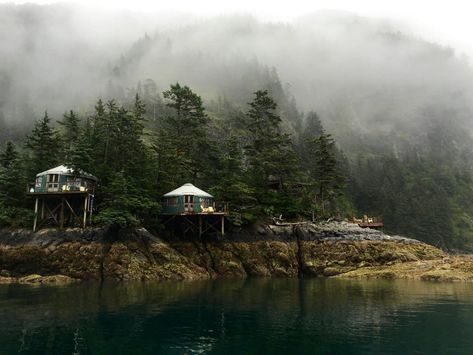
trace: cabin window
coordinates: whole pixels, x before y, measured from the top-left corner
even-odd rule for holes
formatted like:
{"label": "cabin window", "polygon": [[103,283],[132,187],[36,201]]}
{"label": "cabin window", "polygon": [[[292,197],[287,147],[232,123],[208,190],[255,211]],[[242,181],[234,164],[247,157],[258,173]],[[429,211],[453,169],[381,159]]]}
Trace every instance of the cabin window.
{"label": "cabin window", "polygon": [[187,211],[193,211],[194,209],[194,196],[192,195],[185,195],[184,198],[184,209]]}
{"label": "cabin window", "polygon": [[42,184],[43,177],[41,176],[39,177],[37,177],[35,183],[35,189],[37,189],[41,188]]}
{"label": "cabin window", "polygon": [[48,187],[48,191],[58,191],[59,187],[59,174],[48,174],[47,179]]}
{"label": "cabin window", "polygon": [[172,197],[174,198],[169,198],[166,200],[166,204],[169,206],[176,206],[177,204],[177,197]]}
{"label": "cabin window", "polygon": [[87,187],[81,178],[72,177],[68,177],[66,181],[67,190],[79,191],[81,186],[83,186]]}

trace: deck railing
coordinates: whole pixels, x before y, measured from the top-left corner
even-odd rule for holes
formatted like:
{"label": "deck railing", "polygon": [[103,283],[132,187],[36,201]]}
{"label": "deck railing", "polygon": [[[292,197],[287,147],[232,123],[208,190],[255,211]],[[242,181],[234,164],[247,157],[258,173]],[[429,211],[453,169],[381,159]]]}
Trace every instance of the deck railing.
{"label": "deck railing", "polygon": [[55,192],[86,192],[90,190],[87,187],[83,186],[78,186],[75,184],[70,184],[66,183],[58,186],[58,188],[53,190],[51,189],[47,189],[44,191],[38,191],[37,192],[36,187],[34,182],[30,183],[28,183],[26,187],[26,192],[29,193],[34,193]]}

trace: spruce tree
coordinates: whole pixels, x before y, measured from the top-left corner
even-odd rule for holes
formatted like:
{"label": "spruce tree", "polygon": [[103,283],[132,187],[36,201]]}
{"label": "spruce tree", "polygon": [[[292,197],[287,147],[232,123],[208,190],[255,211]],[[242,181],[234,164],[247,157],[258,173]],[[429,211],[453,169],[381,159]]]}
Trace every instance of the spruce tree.
{"label": "spruce tree", "polygon": [[51,168],[58,164],[59,147],[58,140],[54,132],[50,126],[50,119],[46,111],[41,120],[35,122],[35,124],[31,134],[26,138],[26,147],[29,153],[28,170],[28,176],[33,177],[38,173]]}
{"label": "spruce tree", "polygon": [[309,139],[309,143],[313,159],[310,173],[316,187],[315,191],[313,191],[313,201],[315,202],[315,206],[319,208],[321,212],[321,217],[325,217],[325,213],[327,212],[327,203],[333,200],[342,189],[344,178],[340,175],[335,154],[335,142],[331,135],[323,133],[319,137]]}
{"label": "spruce tree", "polygon": [[10,140],[6,144],[4,151],[0,153],[0,164],[3,168],[7,168],[8,169],[18,158],[18,153],[14,145]]}
{"label": "spruce tree", "polygon": [[207,165],[207,158],[208,144],[206,128],[208,120],[201,98],[196,94],[187,86],[181,86],[178,82],[163,93],[167,106],[172,109],[172,112],[164,117],[161,124],[157,144],[158,159],[161,170],[173,173],[165,176],[164,184],[169,187],[175,186],[187,182],[197,183],[203,180]]}
{"label": "spruce tree", "polygon": [[72,157],[77,147],[80,135],[80,120],[78,116],[70,109],[69,113],[65,113],[63,116],[63,120],[57,122],[61,128],[60,133],[60,138],[62,146],[63,156],[63,160],[67,166],[72,164]]}
{"label": "spruce tree", "polygon": [[310,141],[312,138],[316,138],[325,133],[320,119],[316,112],[310,111],[307,115],[305,121],[304,127],[302,132],[299,137],[298,146],[298,151],[301,158],[302,164],[304,169],[306,170],[310,169],[311,162],[312,158],[311,152]]}
{"label": "spruce tree", "polygon": [[70,163],[70,167],[75,171],[80,169],[90,173],[94,173],[95,168],[93,160],[93,155],[95,144],[93,134],[93,129],[90,118],[89,120],[88,118],[80,129],[80,134],[78,137],[77,144],[73,148],[71,152]]}
{"label": "spruce tree", "polygon": [[26,180],[25,171],[20,158],[13,143],[8,142],[3,152],[0,153],[0,158],[1,162],[0,169],[0,227],[3,226],[23,225],[29,221],[28,217],[29,215],[28,211],[23,208],[26,203]]}
{"label": "spruce tree", "polygon": [[157,215],[160,210],[160,205],[156,200],[143,193],[142,189],[136,185],[134,180],[129,177],[124,171],[120,171],[113,174],[104,190],[103,200],[100,206],[100,211],[96,219],[101,224],[124,228],[129,227],[134,227],[142,225],[153,228],[157,226]]}
{"label": "spruce tree", "polygon": [[245,173],[243,165],[243,151],[239,143],[239,137],[232,133],[230,136],[221,140],[218,145],[217,155],[212,166],[211,183],[211,187],[209,191],[220,201],[228,202],[231,206],[230,210],[233,223],[238,224],[242,222],[242,213],[247,213],[249,209],[253,208],[257,203],[254,197],[254,189],[248,185],[245,179]]}
{"label": "spruce tree", "polygon": [[255,95],[254,100],[249,103],[250,109],[246,115],[245,124],[248,132],[249,144],[246,145],[245,150],[246,160],[248,172],[248,182],[249,186],[254,187],[256,192],[255,196],[262,206],[269,214],[274,208],[285,209],[288,205],[284,198],[284,189],[285,185],[290,179],[297,169],[297,162],[295,153],[289,135],[282,132],[280,125],[282,120],[276,113],[277,106],[266,90],[261,92],[261,90],[254,93]]}

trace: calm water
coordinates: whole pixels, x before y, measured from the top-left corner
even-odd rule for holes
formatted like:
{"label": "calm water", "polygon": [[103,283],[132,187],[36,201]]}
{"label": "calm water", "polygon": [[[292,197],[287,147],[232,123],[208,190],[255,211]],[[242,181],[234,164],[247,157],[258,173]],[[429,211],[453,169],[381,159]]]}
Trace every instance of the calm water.
{"label": "calm water", "polygon": [[442,354],[473,354],[473,285],[403,281],[356,281],[315,279],[311,280],[247,280],[196,282],[174,282],[146,284],[80,284],[60,287],[46,286],[0,285],[0,354],[270,354],[360,354],[383,353]]}

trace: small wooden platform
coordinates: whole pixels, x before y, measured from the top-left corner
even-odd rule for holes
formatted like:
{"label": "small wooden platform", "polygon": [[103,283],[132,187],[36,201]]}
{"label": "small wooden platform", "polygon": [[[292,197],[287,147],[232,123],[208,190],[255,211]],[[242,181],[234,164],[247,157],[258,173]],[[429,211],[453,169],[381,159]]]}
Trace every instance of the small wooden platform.
{"label": "small wooden platform", "polygon": [[355,218],[357,217],[352,217],[352,222],[357,224],[359,227],[364,228],[369,228],[381,230],[385,227],[384,226],[383,219],[380,217],[370,217],[366,215],[365,215],[360,219]]}
{"label": "small wooden platform", "polygon": [[66,226],[80,226],[86,228],[87,222],[91,223],[92,217],[94,195],[89,191],[51,191],[47,192],[28,192],[27,196],[35,199],[35,205],[34,210],[35,214],[33,228],[33,232],[45,225],[49,225],[58,226],[61,230]]}
{"label": "small wooden platform", "polygon": [[50,192],[27,192],[27,196],[33,197],[38,196],[46,196],[50,195],[54,196],[71,195],[75,195],[73,196],[80,195],[87,195],[91,193],[87,191],[52,191]]}
{"label": "small wooden platform", "polygon": [[217,212],[207,213],[199,212],[201,213],[193,212],[184,212],[176,214],[168,213],[162,213],[159,215],[166,216],[208,216],[216,215],[220,216],[224,215],[224,216],[229,214],[226,212]]}
{"label": "small wooden platform", "polygon": [[183,236],[185,236],[189,233],[196,235],[200,238],[205,234],[215,233],[222,236],[225,236],[225,217],[229,214],[225,212],[200,213],[196,212],[182,212],[177,214],[168,214],[164,213],[160,214],[164,221],[164,225],[172,227],[172,232],[181,231]]}
{"label": "small wooden platform", "polygon": [[368,223],[360,222],[362,223],[356,223],[362,228],[368,228],[379,229],[383,229],[384,225],[382,222],[378,222]]}

